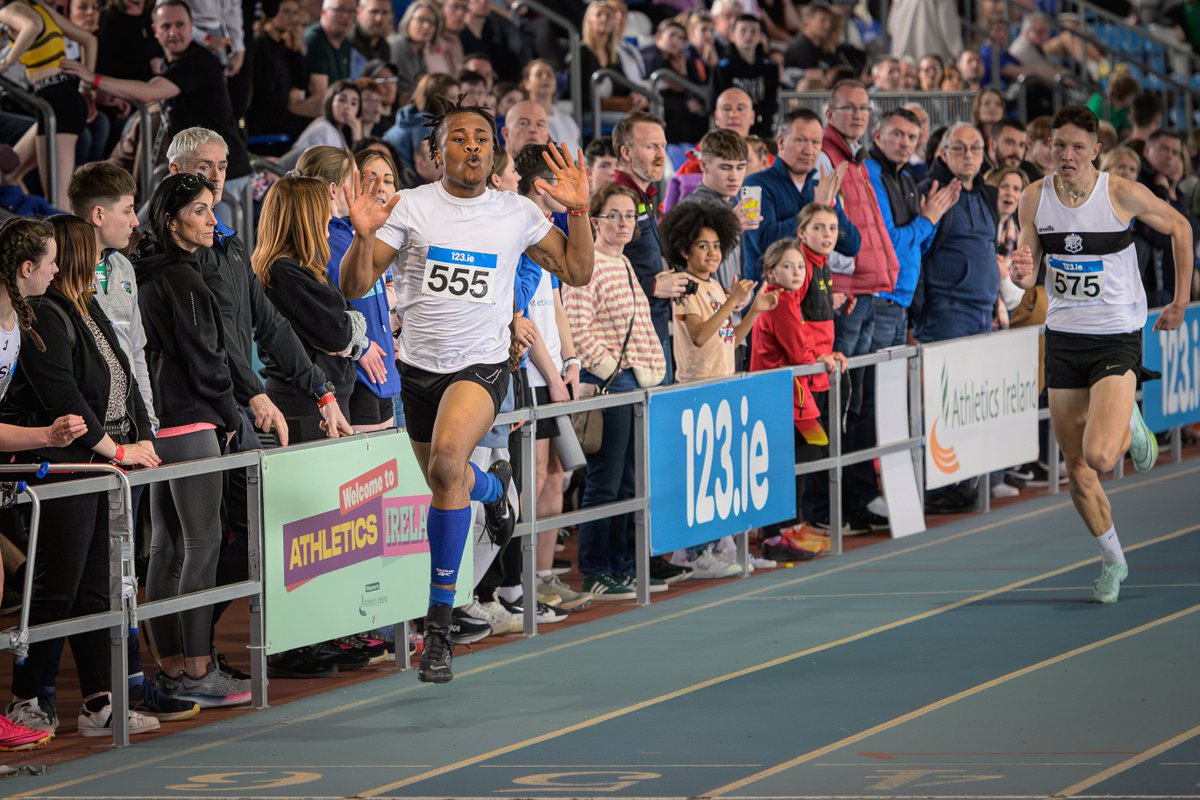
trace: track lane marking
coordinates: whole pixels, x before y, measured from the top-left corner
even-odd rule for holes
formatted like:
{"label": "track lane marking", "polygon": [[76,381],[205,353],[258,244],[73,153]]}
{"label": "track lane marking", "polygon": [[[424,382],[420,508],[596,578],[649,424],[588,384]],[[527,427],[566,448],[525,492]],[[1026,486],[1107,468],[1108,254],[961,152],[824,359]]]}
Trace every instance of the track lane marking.
{"label": "track lane marking", "polygon": [[1074,796],[1106,780],[1143,763],[1148,760],[1200,734],[1200,725],[1196,726],[1083,780],[1047,796],[1052,800]]}

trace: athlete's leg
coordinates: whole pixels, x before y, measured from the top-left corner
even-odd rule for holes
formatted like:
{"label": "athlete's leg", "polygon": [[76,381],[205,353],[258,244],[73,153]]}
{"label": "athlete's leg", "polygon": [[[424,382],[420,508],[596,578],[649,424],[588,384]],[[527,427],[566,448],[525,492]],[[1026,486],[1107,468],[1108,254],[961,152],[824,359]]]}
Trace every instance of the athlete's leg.
{"label": "athlete's leg", "polygon": [[1095,471],[1102,473],[1112,470],[1128,449],[1131,440],[1130,419],[1136,388],[1136,379],[1132,371],[1120,375],[1111,375],[1100,379],[1090,387],[1090,403],[1083,438],[1083,449],[1085,458]]}
{"label": "athlete's leg", "polygon": [[1052,389],[1048,390],[1052,426],[1067,468],[1070,495],[1078,512],[1092,535],[1098,537],[1111,527],[1111,511],[1109,503],[1101,487],[1097,470],[1091,466],[1085,452],[1084,442],[1091,399],[1089,389]]}

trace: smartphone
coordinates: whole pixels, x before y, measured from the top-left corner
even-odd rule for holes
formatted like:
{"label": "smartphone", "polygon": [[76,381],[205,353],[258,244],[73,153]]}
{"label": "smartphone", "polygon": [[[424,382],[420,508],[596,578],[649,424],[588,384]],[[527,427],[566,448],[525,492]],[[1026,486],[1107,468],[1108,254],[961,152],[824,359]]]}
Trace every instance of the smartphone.
{"label": "smartphone", "polygon": [[756,220],[761,218],[761,208],[762,186],[743,186],[740,190],[740,200],[746,220]]}

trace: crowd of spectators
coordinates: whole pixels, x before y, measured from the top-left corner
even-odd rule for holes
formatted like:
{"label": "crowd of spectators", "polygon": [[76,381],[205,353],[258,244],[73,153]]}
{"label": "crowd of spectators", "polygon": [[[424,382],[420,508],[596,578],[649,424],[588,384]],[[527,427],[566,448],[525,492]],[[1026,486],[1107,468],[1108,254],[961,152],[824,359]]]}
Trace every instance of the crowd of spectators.
{"label": "crowd of spectators", "polygon": [[[20,462],[101,460],[141,469],[259,447],[262,433],[279,445],[403,425],[394,336],[403,323],[403,287],[390,271],[364,292],[342,292],[338,268],[355,234],[347,218],[356,173],[371,178],[378,199],[443,178],[424,123],[448,98],[492,111],[500,135],[489,188],[523,195],[564,230],[566,212],[544,192],[548,143],[582,152],[590,183],[596,271],[586,287],[563,287],[527,257],[519,265],[513,329],[533,332],[529,354],[513,353],[514,385],[505,409],[804,363],[844,372],[847,358],[910,342],[936,342],[1044,320],[1045,291],[1014,287],[1007,270],[1018,237],[1017,201],[1025,187],[1054,170],[1049,116],[1020,117],[1010,86],[1018,78],[1066,81],[1101,119],[1102,169],[1145,183],[1196,228],[1198,137],[1164,128],[1164,102],[1118,64],[1094,93],[1085,66],[1104,58],[1072,19],[985,13],[986,39],[965,42],[954,2],[896,0],[889,20],[872,19],[864,4],[752,0],[560,0],[553,8],[580,30],[579,64],[550,19],[487,0],[158,0],[117,0],[101,11],[93,0],[11,0],[0,11],[9,42],[0,70],[50,104],[56,114],[54,185],[48,185],[44,124],[0,101],[0,205],[14,218],[0,227],[1,440]],[[524,602],[536,603],[538,621],[553,623],[595,601],[634,597],[632,514],[578,526],[578,587],[564,581],[553,530],[538,538],[536,599],[522,597],[520,544],[507,543],[512,525],[488,518],[476,547],[476,600],[455,612],[453,642],[521,631]],[[194,477],[155,484],[149,494],[148,597],[163,598],[234,581],[245,567],[245,478]],[[153,670],[131,649],[132,733],[209,708],[249,702],[249,679],[213,648],[221,606],[158,619],[147,630]],[[38,561],[31,623],[107,608],[107,509],[91,496],[45,503],[41,542],[73,557]],[[535,468],[538,517],[633,496],[634,414],[628,406],[604,409],[603,441],[580,463],[566,463],[567,429],[540,425]],[[841,380],[843,419],[829,419],[828,374],[797,380],[793,400],[798,458],[822,458],[831,426],[841,426],[847,450],[875,444],[874,376],[858,368]],[[13,675],[13,699],[0,723],[0,750],[43,746],[58,725],[54,688],[62,642],[37,643]],[[809,559],[829,548],[828,483],[799,480],[795,518],[762,530],[753,568]],[[272,656],[273,675],[310,677],[375,662],[409,646],[387,628]],[[77,726],[82,735],[109,735],[112,715],[104,642],[83,633],[70,638],[85,698]],[[737,572],[731,541],[715,541],[652,560],[650,592],[688,578],[721,578]],[[926,496],[931,513],[969,508],[980,485],[1001,499],[1048,478],[1045,459]],[[871,462],[849,468],[843,487],[847,535],[887,526],[887,509]],[[1150,306],[1170,300],[1176,266],[1169,239],[1140,223],[1133,231]],[[519,458],[518,433],[501,426],[480,443],[476,459]],[[943,93],[969,93],[972,111],[931,129],[930,111]],[[11,590],[20,574],[21,526],[9,518],[0,550]],[[145,147],[163,170],[148,196],[140,196],[130,172]],[[141,140],[135,104],[148,104],[163,144]],[[569,98],[569,70],[581,69],[583,98]],[[883,93],[917,94],[909,103],[883,109]],[[254,252],[235,225],[255,219]],[[594,90],[603,114],[590,118]],[[235,217],[249,195],[253,212]]]}

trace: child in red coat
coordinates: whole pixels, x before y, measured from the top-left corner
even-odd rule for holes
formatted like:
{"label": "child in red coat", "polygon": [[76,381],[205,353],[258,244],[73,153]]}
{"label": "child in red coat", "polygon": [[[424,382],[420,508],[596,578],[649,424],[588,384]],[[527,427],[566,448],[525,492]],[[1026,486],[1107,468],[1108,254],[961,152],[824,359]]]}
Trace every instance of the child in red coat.
{"label": "child in red coat", "polygon": [[[797,221],[800,238],[776,241],[763,256],[763,270],[770,289],[779,289],[778,304],[755,319],[749,368],[753,371],[796,365],[822,363],[827,371],[794,378],[794,415],[797,461],[810,461],[827,456],[828,437],[820,419],[826,413],[829,384],[828,372],[845,368],[846,358],[833,350],[833,300],[830,275],[826,259],[836,243],[838,221],[832,207],[812,203],[802,210]],[[827,539],[809,526],[800,524],[799,512],[794,522],[765,529],[764,556],[778,560],[800,560],[827,548]],[[804,497],[804,476],[797,476],[797,503]]]}

